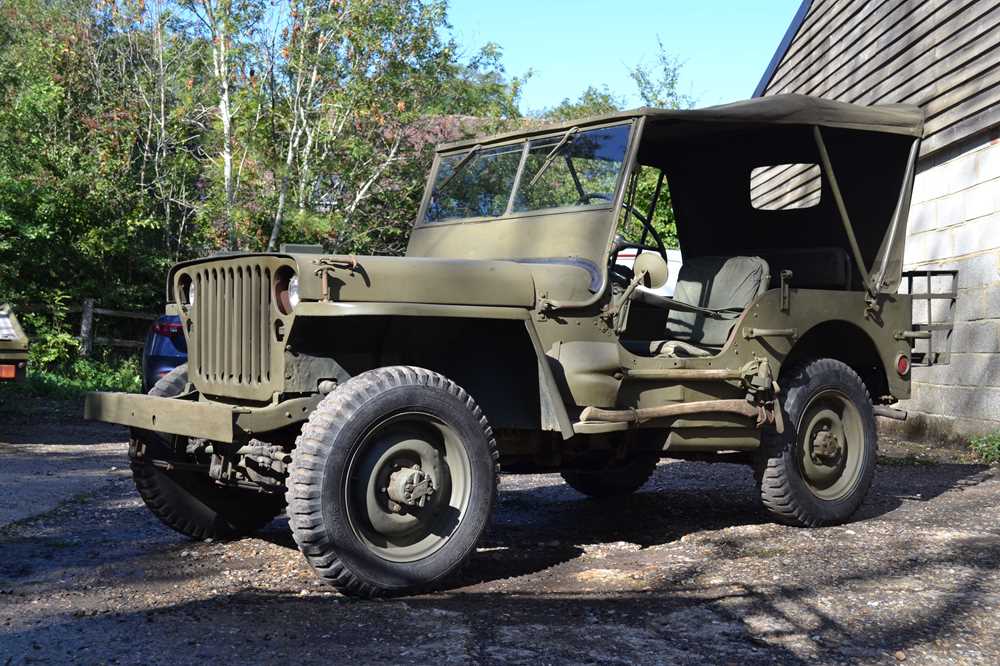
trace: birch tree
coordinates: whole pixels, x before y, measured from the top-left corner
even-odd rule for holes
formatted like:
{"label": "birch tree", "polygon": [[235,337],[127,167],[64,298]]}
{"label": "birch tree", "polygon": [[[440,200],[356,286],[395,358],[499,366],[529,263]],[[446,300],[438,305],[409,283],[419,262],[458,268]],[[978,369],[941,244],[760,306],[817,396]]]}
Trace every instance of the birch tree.
{"label": "birch tree", "polygon": [[[443,82],[459,74],[454,45],[440,38],[439,29],[445,21],[445,4],[413,0],[292,0],[288,7],[289,20],[282,51],[281,82],[274,92],[288,102],[288,117],[282,144],[285,149],[276,182],[277,197],[268,248],[278,247],[289,213],[293,185],[298,223],[316,226],[320,215],[325,221],[334,245],[338,236],[353,235],[368,222],[359,220],[372,199],[391,190],[406,210],[412,206],[412,185],[401,183],[402,165],[421,153],[427,140],[415,126],[436,104],[449,88]],[[469,104],[452,107],[447,113],[462,113]],[[516,114],[516,103],[506,108]],[[400,220],[390,220],[389,225],[400,225]]]}
{"label": "birch tree", "polygon": [[210,46],[212,75],[216,91],[215,111],[220,127],[221,137],[219,153],[223,185],[223,203],[218,228],[225,249],[236,250],[240,245],[240,238],[233,214],[236,203],[236,179],[234,171],[234,154],[236,150],[235,119],[240,111],[234,102],[235,75],[242,64],[252,59],[252,39],[262,19],[265,7],[262,0],[181,0],[180,5],[193,15],[203,30]]}

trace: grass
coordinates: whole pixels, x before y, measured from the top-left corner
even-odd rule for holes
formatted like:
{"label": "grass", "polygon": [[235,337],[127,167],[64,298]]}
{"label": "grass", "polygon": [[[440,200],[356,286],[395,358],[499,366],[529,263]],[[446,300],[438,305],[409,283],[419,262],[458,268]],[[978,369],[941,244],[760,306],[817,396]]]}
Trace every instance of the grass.
{"label": "grass", "polygon": [[999,431],[973,438],[970,442],[970,448],[983,463],[988,464],[995,464],[1000,463],[1000,431]]}

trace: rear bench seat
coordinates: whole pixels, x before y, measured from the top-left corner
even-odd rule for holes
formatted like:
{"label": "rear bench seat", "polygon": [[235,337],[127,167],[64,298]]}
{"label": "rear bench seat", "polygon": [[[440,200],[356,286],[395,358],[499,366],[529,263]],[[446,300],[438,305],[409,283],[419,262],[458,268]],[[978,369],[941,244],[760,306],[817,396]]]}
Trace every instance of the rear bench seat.
{"label": "rear bench seat", "polygon": [[705,257],[685,258],[680,270],[673,299],[686,304],[727,312],[722,318],[715,318],[699,313],[671,310],[668,315],[664,340],[642,341],[622,341],[622,346],[637,355],[685,357],[715,355],[727,341],[735,318],[759,295],[769,288],[769,269],[767,261],[757,256],[738,256],[734,257]]}

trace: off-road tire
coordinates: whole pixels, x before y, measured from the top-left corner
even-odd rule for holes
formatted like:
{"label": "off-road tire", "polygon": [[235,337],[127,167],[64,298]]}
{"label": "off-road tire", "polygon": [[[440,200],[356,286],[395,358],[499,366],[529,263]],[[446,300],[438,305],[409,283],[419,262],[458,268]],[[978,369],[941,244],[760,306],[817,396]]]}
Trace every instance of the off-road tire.
{"label": "off-road tire", "polygon": [[[782,373],[779,383],[782,389],[781,403],[785,426],[784,434],[773,432],[765,433],[755,470],[761,500],[764,507],[778,522],[803,527],[816,527],[843,523],[851,517],[863,502],[873,480],[877,453],[877,433],[872,404],[865,385],[857,373],[844,363],[833,359],[823,358],[801,363]],[[822,499],[811,490],[802,470],[801,460],[804,454],[798,431],[806,409],[812,400],[823,392],[832,390],[840,393],[857,409],[863,441],[854,443],[860,456],[856,479],[843,496],[835,499]]]}
{"label": "off-road tire", "polygon": [[617,467],[611,467],[600,470],[568,470],[561,473],[562,478],[573,489],[592,498],[601,499],[628,495],[640,489],[654,473],[659,457],[658,453],[644,453],[634,457]]}
{"label": "off-road tire", "polygon": [[[132,428],[132,437],[140,440],[145,446],[145,454],[142,459],[130,461],[134,484],[146,506],[165,526],[194,539],[225,540],[249,534],[265,526],[281,513],[284,507],[283,497],[279,494],[267,494],[217,485],[206,475],[184,471],[166,471],[152,465],[149,459],[176,460],[179,456],[174,447],[173,435]],[[147,394],[152,396],[169,398],[180,394],[187,385],[187,365],[181,365],[162,377]]]}
{"label": "off-road tire", "polygon": [[[499,478],[498,451],[491,427],[472,397],[461,387],[440,374],[422,368],[406,366],[391,366],[368,371],[353,377],[322,400],[311,415],[298,438],[292,456],[286,494],[290,526],[297,545],[317,575],[343,593],[354,596],[369,597],[409,594],[436,587],[466,564],[492,517]],[[417,561],[401,563],[382,558],[367,546],[352,523],[347,498],[350,482],[347,478],[353,460],[362,455],[365,438],[394,414],[414,412],[431,414],[454,428],[470,463],[469,498],[466,513],[439,549]]]}

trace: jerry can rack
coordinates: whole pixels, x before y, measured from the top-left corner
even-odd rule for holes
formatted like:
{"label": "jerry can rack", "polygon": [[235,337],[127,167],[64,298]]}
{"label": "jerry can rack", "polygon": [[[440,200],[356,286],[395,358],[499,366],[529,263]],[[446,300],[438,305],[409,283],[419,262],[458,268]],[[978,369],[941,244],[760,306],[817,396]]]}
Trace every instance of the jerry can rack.
{"label": "jerry can rack", "polygon": [[902,272],[902,277],[905,282],[905,293],[911,297],[913,305],[913,321],[911,333],[903,335],[912,341],[911,365],[915,367],[925,367],[950,364],[951,339],[954,328],[955,310],[958,294],[958,270],[911,270]]}

